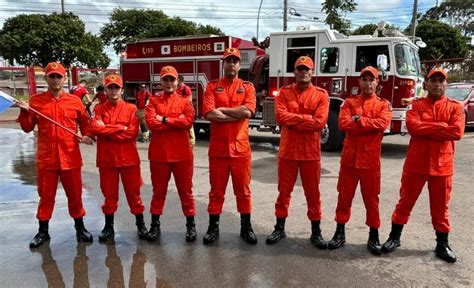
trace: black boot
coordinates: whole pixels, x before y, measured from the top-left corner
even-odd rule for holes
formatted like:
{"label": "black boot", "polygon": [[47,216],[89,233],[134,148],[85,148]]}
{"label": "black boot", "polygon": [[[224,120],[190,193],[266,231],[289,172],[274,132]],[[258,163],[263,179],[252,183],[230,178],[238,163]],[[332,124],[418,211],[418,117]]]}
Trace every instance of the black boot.
{"label": "black boot", "polygon": [[455,254],[448,244],[448,233],[444,233],[436,231],[437,240],[436,238],[437,244],[435,249],[435,253],[437,257],[447,262],[452,263],[456,262],[456,256]]}
{"label": "black boot", "polygon": [[277,216],[277,221],[275,226],[274,227],[274,231],[267,237],[266,242],[268,244],[274,244],[286,237],[286,234],[284,229],[285,223],[286,218],[278,218]]}
{"label": "black boot", "polygon": [[310,239],[311,243],[316,247],[319,249],[327,249],[328,245],[327,243],[322,236],[320,228],[320,221],[313,221],[311,222],[312,228],[312,233]]}
{"label": "black boot", "polygon": [[152,241],[151,242],[155,241],[159,238],[161,234],[160,225],[160,215],[152,215],[151,218],[151,225],[150,230],[148,234],[148,241]]}
{"label": "black boot", "polygon": [[114,226],[113,228],[114,222],[114,214],[107,214],[109,215],[105,215],[105,225],[101,232],[99,236],[99,242],[104,242],[110,239],[113,239],[114,237]]}
{"label": "black boot", "polygon": [[400,239],[402,230],[404,225],[400,224],[397,224],[392,222],[392,228],[388,239],[382,246],[382,252],[388,253],[393,252],[398,246],[399,248],[401,244]]}
{"label": "black boot", "polygon": [[367,244],[368,251],[374,255],[380,255],[382,252],[382,248],[379,239],[378,229],[376,228],[370,228],[368,241]]}
{"label": "black boot", "polygon": [[329,241],[328,246],[329,249],[337,249],[341,247],[345,244],[345,224],[337,224],[336,230],[331,240]]}
{"label": "black boot", "polygon": [[258,241],[256,236],[252,228],[250,217],[251,219],[251,214],[241,214],[241,227],[240,236],[249,244],[257,244]]}
{"label": "black boot", "polygon": [[46,241],[50,240],[50,237],[48,231],[49,221],[39,221],[39,227],[38,232],[32,240],[29,245],[30,248],[37,248],[44,244]]}
{"label": "black boot", "polygon": [[77,242],[92,243],[93,241],[93,236],[87,230],[84,225],[83,219],[82,217],[80,218],[74,219],[75,223],[76,235]]}
{"label": "black boot", "polygon": [[188,216],[186,220],[186,237],[185,235],[186,242],[192,242],[196,240],[197,234],[195,224],[194,216]]}
{"label": "black boot", "polygon": [[207,231],[203,239],[203,243],[206,244],[210,244],[219,239],[219,221],[220,215],[211,215],[210,213],[209,218],[209,226]]}
{"label": "black boot", "polygon": [[137,232],[139,239],[146,240],[148,239],[148,235],[149,233],[146,227],[143,214],[138,214],[136,215],[135,216],[136,220]]}

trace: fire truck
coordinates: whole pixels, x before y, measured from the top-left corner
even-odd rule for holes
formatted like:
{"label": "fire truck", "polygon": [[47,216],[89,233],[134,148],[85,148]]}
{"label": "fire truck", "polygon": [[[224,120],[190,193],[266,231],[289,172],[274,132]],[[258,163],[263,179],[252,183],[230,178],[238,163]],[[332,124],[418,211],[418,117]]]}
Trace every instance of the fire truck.
{"label": "fire truck", "polygon": [[261,131],[280,132],[275,117],[274,100],[278,93],[279,88],[294,81],[294,64],[297,58],[303,55],[311,57],[315,63],[312,83],[327,90],[330,98],[330,108],[328,122],[321,134],[321,143],[323,151],[334,151],[341,147],[344,135],[338,128],[338,116],[340,107],[346,98],[359,93],[358,79],[360,71],[368,65],[378,67],[381,81],[377,88],[378,95],[392,103],[393,113],[392,121],[385,134],[406,134],[405,116],[407,107],[403,100],[421,96],[423,80],[417,46],[400,33],[378,37],[378,30],[374,35],[346,36],[330,29],[301,29],[296,31],[289,31],[272,33],[267,39],[269,47],[257,47],[253,42],[230,36],[209,36],[149,39],[127,44],[125,55],[121,59],[121,71],[124,81],[125,99],[133,102],[139,83],[145,83],[153,93],[160,91],[160,69],[167,65],[173,65],[183,77],[183,82],[191,87],[193,94],[193,103],[196,113],[195,130],[209,131],[209,122],[205,120],[202,112],[203,94],[208,82],[223,76],[221,56],[227,47],[240,48],[242,57],[239,77],[254,84],[257,94],[257,110],[249,125]]}

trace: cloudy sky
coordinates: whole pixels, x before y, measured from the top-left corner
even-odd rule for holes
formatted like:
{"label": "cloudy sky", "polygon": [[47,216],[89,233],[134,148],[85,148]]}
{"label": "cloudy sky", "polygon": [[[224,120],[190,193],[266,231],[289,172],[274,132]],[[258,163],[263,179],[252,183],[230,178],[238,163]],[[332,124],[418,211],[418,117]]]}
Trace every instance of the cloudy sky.
{"label": "cloudy sky", "polygon": [[[257,17],[260,0],[143,0],[64,0],[65,10],[77,14],[86,24],[87,29],[97,35],[102,25],[108,21],[108,16],[113,9],[120,7],[124,9],[134,8],[143,9],[158,9],[170,16],[178,16],[191,21],[203,24],[208,24],[219,27],[227,35],[236,36],[249,39],[257,34]],[[381,1],[367,0],[356,0],[357,5],[357,11],[346,15],[352,22],[353,28],[370,23],[377,23],[383,20],[404,28],[410,23],[413,4],[413,0],[385,0]],[[21,14],[61,12],[61,0],[0,0],[0,28],[6,18]],[[291,14],[298,14],[302,16],[290,15],[288,21],[288,30],[295,30],[297,26],[310,25],[325,27],[323,21],[326,15],[321,12],[321,0],[288,0],[288,6]],[[264,0],[260,11],[259,34],[259,39],[263,39],[268,33],[282,30],[283,0]],[[418,10],[422,13],[436,5],[437,0],[418,0]]]}

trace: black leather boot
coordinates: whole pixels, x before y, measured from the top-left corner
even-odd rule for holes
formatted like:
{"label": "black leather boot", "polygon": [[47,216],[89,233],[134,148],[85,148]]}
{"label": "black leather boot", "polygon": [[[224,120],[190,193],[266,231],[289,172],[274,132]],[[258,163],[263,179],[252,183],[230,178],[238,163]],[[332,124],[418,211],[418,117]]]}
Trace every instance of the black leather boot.
{"label": "black leather boot", "polygon": [[337,249],[345,245],[345,224],[337,224],[337,226],[334,235],[330,241],[328,243],[328,248],[331,249]]}
{"label": "black leather boot", "polygon": [[93,241],[93,236],[87,230],[84,225],[83,219],[82,217],[80,218],[74,219],[75,223],[76,235],[77,242],[90,243],[94,242]]}
{"label": "black leather boot", "polygon": [[188,216],[186,220],[186,229],[187,229],[185,238],[186,240],[186,242],[192,242],[196,240],[197,234],[195,224],[194,216]]}
{"label": "black leather boot", "polygon": [[400,224],[397,224],[392,222],[392,228],[389,237],[386,242],[382,245],[382,252],[389,253],[393,252],[396,248],[401,246],[401,244],[400,239],[402,230],[404,225]]}
{"label": "black leather boot", "polygon": [[316,247],[319,249],[327,249],[328,245],[326,241],[324,239],[321,233],[320,226],[320,221],[312,221],[311,223],[312,229],[312,233],[310,239],[311,243]]}
{"label": "black leather boot", "polygon": [[437,257],[447,262],[452,263],[456,262],[457,259],[455,254],[448,244],[448,233],[444,233],[436,231],[437,240],[436,238],[437,244],[435,249],[435,253]]}
{"label": "black leather boot", "polygon": [[107,214],[109,215],[105,215],[105,225],[99,236],[99,242],[104,242],[110,239],[113,239],[114,237],[114,226],[113,228],[114,222],[114,214]]}
{"label": "black leather boot", "polygon": [[257,244],[258,240],[252,228],[250,217],[251,219],[251,214],[241,214],[241,227],[240,236],[249,244]]}
{"label": "black leather boot", "polygon": [[286,218],[277,218],[277,221],[275,226],[274,227],[274,231],[267,237],[266,242],[268,244],[274,244],[278,242],[282,239],[286,237],[286,234],[284,229],[285,225],[285,222]]}
{"label": "black leather boot", "polygon": [[207,231],[204,237],[203,238],[203,243],[206,244],[210,244],[218,240],[219,236],[219,221],[220,215],[211,215],[210,213],[209,218],[209,226]]}
{"label": "black leather boot", "polygon": [[367,244],[368,251],[374,255],[381,255],[382,251],[382,248],[379,240],[379,236],[378,229],[374,228],[370,228],[368,241]]}
{"label": "black leather boot", "polygon": [[144,217],[143,214],[139,214],[135,215],[136,220],[137,232],[139,239],[146,240],[148,239],[148,235],[149,233],[144,221]]}
{"label": "black leather boot", "polygon": [[30,248],[38,248],[50,239],[49,232],[48,234],[49,221],[39,221],[39,227],[38,232],[31,241],[29,245]]}
{"label": "black leather boot", "polygon": [[148,241],[152,241],[151,242],[155,241],[159,238],[161,234],[160,223],[160,215],[152,215],[151,218],[151,225],[150,230],[148,234]]}

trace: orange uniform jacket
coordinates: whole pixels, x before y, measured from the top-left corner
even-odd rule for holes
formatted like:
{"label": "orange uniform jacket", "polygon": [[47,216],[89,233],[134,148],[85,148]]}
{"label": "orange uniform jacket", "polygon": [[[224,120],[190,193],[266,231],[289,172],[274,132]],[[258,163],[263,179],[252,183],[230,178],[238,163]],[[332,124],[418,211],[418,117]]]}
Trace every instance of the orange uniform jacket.
{"label": "orange uniform jacket", "polygon": [[282,127],[280,142],[280,147],[278,157],[291,160],[320,160],[320,133],[327,121],[329,110],[329,97],[325,90],[310,84],[310,86],[301,93],[297,91],[296,84],[294,83],[280,89],[280,93],[276,98],[276,115],[277,121]]}
{"label": "orange uniform jacket", "polygon": [[[339,119],[339,129],[346,133],[340,164],[359,169],[380,169],[380,163],[381,143],[384,132],[390,123],[392,114],[390,104],[387,100],[381,99],[374,94],[366,99],[361,95],[351,98],[346,99],[340,110]],[[354,122],[351,117],[358,114],[360,117],[358,121]]]}
{"label": "orange uniform jacket", "polygon": [[453,175],[454,147],[454,140],[461,140],[464,130],[465,120],[461,105],[456,101],[443,96],[439,100],[434,103],[430,98],[424,98],[416,100],[412,103],[412,108],[407,113],[406,121],[408,131],[411,136],[410,143],[405,162],[404,169],[406,171],[419,174],[435,176],[448,176]]}
{"label": "orange uniform jacket", "polygon": [[[82,166],[82,160],[79,148],[79,140],[77,137],[31,111],[26,112],[22,110],[19,116],[19,121],[22,128],[25,132],[29,132],[33,130],[36,124],[38,125],[38,139],[36,160],[38,169],[61,170],[65,170],[79,168]],[[82,135],[90,136],[89,118],[81,101],[78,97],[67,93],[63,91],[58,100],[48,91],[32,96],[29,102],[30,106],[73,131],[77,131],[79,124]]]}
{"label": "orange uniform jacket", "polygon": [[138,109],[144,109],[146,104],[148,100],[151,96],[151,93],[147,90],[138,91],[138,92],[136,96],[136,101],[137,101],[136,105]]}
{"label": "orange uniform jacket", "polygon": [[[192,149],[189,139],[189,130],[192,126],[194,121],[195,115],[194,109],[187,98],[183,98],[175,92],[171,95],[167,96],[163,93],[150,97],[149,102],[145,109],[145,117],[148,128],[152,131],[152,135],[148,155],[150,161],[167,162],[173,162],[184,161],[193,159]],[[167,117],[166,123],[156,120],[157,115]]]}
{"label": "orange uniform jacket", "polygon": [[[91,123],[93,133],[97,135],[97,167],[103,168],[120,167],[126,166],[139,165],[140,161],[135,140],[137,138],[139,121],[136,115],[137,109],[135,106],[120,99],[115,107],[109,102],[96,105],[94,111],[95,115]],[[96,120],[101,120],[106,126],[101,126],[97,124]]]}
{"label": "orange uniform jacket", "polygon": [[[222,107],[234,108],[244,106],[248,108],[253,114],[256,107],[256,100],[255,89],[252,83],[237,78],[230,82],[224,78],[210,82],[207,87],[204,96],[203,114],[205,115],[217,108]],[[211,134],[208,155],[211,157],[250,157],[251,153],[248,135],[248,119],[242,119],[238,121],[226,122],[211,122]]]}

